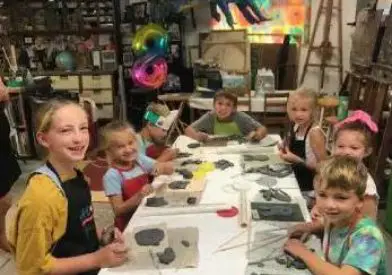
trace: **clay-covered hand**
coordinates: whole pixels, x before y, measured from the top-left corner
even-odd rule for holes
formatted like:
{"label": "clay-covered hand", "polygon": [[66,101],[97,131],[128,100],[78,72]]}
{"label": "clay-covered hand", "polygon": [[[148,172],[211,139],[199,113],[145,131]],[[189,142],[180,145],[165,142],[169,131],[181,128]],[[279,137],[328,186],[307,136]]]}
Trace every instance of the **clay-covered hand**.
{"label": "clay-covered hand", "polygon": [[302,255],[308,251],[308,249],[300,240],[296,239],[288,239],[285,244],[284,247],[284,251],[288,252],[290,254],[295,257],[302,258]]}
{"label": "clay-covered hand", "polygon": [[116,242],[108,245],[100,249],[94,253],[95,259],[95,260],[100,268],[114,267],[119,266],[126,262],[127,258],[127,254],[128,249],[124,243],[120,243]]}
{"label": "clay-covered hand", "polygon": [[114,243],[116,243],[125,244],[125,240],[124,236],[121,231],[117,228],[115,226],[114,231]]}
{"label": "clay-covered hand", "polygon": [[204,142],[208,140],[209,136],[207,133],[202,132],[198,132],[197,135],[197,140],[201,142]]}
{"label": "clay-covered hand", "polygon": [[143,186],[140,191],[140,194],[144,197],[152,193],[154,190],[150,184],[147,184]]}
{"label": "clay-covered hand", "polygon": [[310,223],[301,223],[294,226],[288,230],[288,234],[289,238],[299,238],[303,236],[305,234],[311,234],[312,232],[312,224]]}
{"label": "clay-covered hand", "polygon": [[285,161],[291,163],[299,163],[304,162],[304,160],[290,151],[291,150],[287,147],[280,149],[279,154],[280,158]]}

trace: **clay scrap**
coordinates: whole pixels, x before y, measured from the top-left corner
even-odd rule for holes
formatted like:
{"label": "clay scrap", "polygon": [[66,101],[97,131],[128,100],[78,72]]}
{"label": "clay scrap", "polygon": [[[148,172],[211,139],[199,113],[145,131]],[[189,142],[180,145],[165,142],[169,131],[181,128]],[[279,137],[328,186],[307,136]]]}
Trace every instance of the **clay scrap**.
{"label": "clay scrap", "polygon": [[163,230],[158,228],[150,228],[152,229],[147,229],[137,232],[134,237],[135,239],[137,244],[141,246],[159,246],[161,242],[164,238],[165,234]]}
{"label": "clay scrap", "polygon": [[147,198],[146,202],[146,206],[151,207],[161,207],[167,205],[168,205],[168,203],[165,199],[164,197],[150,197],[152,198]]}
{"label": "clay scrap", "polygon": [[234,165],[233,163],[224,159],[220,159],[222,160],[219,160],[215,162],[214,163],[214,164],[216,168],[217,169],[224,170],[230,167],[233,167]]}
{"label": "clay scrap", "polygon": [[175,190],[181,190],[186,189],[186,188],[190,183],[190,181],[174,181],[170,183],[169,182],[168,186],[170,189]]}
{"label": "clay scrap", "polygon": [[247,155],[243,155],[244,161],[257,161],[264,162],[269,160],[270,159],[268,155],[251,155],[245,154]]}
{"label": "clay scrap", "polygon": [[193,177],[193,173],[187,169],[176,169],[175,172],[176,172],[184,177],[184,179],[192,179]]}
{"label": "clay scrap", "polygon": [[181,163],[181,166],[192,165],[198,165],[202,163],[203,162],[199,159],[188,159],[190,160],[186,160]]}
{"label": "clay scrap", "polygon": [[186,158],[192,156],[193,154],[185,152],[181,152],[177,154],[176,158],[178,159],[182,158]]}
{"label": "clay scrap", "polygon": [[163,253],[158,252],[157,255],[158,258],[160,263],[167,265],[174,261],[176,257],[176,255],[172,247],[166,247]]}

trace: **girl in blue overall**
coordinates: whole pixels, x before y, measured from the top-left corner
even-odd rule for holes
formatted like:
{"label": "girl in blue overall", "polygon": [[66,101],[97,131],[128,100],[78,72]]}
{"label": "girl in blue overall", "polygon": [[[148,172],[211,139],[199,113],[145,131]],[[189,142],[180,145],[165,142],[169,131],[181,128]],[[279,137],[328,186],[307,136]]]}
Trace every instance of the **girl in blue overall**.
{"label": "girl in blue overall", "polygon": [[37,140],[48,152],[46,164],[41,167],[31,174],[27,181],[27,187],[18,205],[15,221],[10,230],[10,242],[12,251],[15,256],[15,263],[19,274],[97,274],[100,268],[120,265],[127,260],[127,250],[120,233],[116,230],[114,242],[100,249],[98,233],[96,229],[90,191],[89,187],[82,173],[75,168],[76,164],[83,159],[89,143],[88,120],[85,112],[80,106],[72,102],[64,101],[50,101],[41,108],[37,117]]}
{"label": "girl in blue overall", "polygon": [[311,90],[305,89],[299,89],[290,94],[287,105],[287,111],[290,121],[294,125],[290,128],[290,132],[283,145],[280,149],[280,157],[284,160],[292,164],[293,170],[301,191],[305,193],[313,190],[313,181],[315,168],[318,162],[326,157],[325,139],[323,133],[319,127],[314,125],[314,119],[316,107],[316,102],[317,98],[315,93]]}

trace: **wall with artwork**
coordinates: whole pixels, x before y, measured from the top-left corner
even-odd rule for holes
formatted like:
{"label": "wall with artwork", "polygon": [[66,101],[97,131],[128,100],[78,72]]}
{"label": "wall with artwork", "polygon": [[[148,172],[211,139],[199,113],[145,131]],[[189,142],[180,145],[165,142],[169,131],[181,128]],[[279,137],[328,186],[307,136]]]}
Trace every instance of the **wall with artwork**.
{"label": "wall with artwork", "polygon": [[[299,72],[301,72],[307,50],[306,38],[309,37],[309,26],[313,26],[320,0],[254,0],[261,8],[261,14],[267,19],[271,19],[250,24],[246,19],[248,15],[244,15],[238,4],[229,3],[229,8],[232,12],[233,21],[238,24],[233,24],[234,29],[245,27],[253,34],[260,33],[265,35],[251,35],[251,40],[258,36],[259,41],[252,42],[276,43],[278,39],[283,40],[282,36],[269,36],[268,33],[277,34],[287,33],[304,35],[304,43],[301,47],[300,52],[300,65]],[[213,29],[230,29],[231,27],[227,21],[223,11],[219,7],[218,0],[216,0],[218,14],[220,18],[219,23],[215,18],[211,17],[210,6],[205,5],[197,9],[195,13],[196,29],[194,29],[190,20],[186,20],[186,46],[193,46],[198,45],[199,32],[207,32]],[[356,1],[342,1],[343,17],[343,59],[344,71],[349,70],[349,55],[351,48],[351,34],[354,29],[346,24],[355,21],[356,7]],[[327,74],[327,78],[324,87],[324,92],[332,93],[337,92],[339,88],[338,80],[338,73],[331,70]],[[304,83],[308,87],[318,88],[319,70],[310,68]],[[333,37],[337,32],[337,23],[333,23],[331,27],[331,41],[334,46],[337,42],[337,38]],[[321,43],[322,37],[322,31],[316,35],[316,43]],[[235,0],[236,3],[243,2],[251,2],[246,0]],[[317,57],[313,57],[311,61],[316,61]],[[323,18],[319,24],[323,25]],[[251,10],[248,6],[247,11]],[[256,17],[252,18],[256,21]],[[228,2],[235,2],[231,0]]]}

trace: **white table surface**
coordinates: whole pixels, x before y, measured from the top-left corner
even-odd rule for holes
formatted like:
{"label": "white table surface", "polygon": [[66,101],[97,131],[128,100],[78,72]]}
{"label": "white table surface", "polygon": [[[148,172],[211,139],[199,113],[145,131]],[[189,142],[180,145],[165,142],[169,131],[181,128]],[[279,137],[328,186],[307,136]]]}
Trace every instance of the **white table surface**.
{"label": "white table surface", "polygon": [[[205,110],[212,110],[213,106],[213,98],[209,98],[201,97],[197,94],[193,94],[189,99],[189,106],[194,109]],[[264,97],[251,97],[250,100],[251,112],[264,112]],[[249,111],[249,97],[238,97],[238,111],[245,111],[245,112]],[[275,101],[281,103],[287,102],[281,98],[277,98],[275,99],[271,99],[271,102]],[[277,107],[275,111],[278,112],[285,112],[285,108],[281,108]],[[286,93],[291,91],[279,90],[274,93]]]}
{"label": "white table surface", "polygon": [[[146,216],[146,207],[139,207],[124,233],[126,238],[130,235],[134,227],[149,225],[155,225],[164,222],[168,228],[197,227],[199,231],[199,263],[197,268],[179,269],[163,269],[159,271],[154,268],[141,270],[133,269],[131,260],[121,267],[101,270],[99,275],[130,274],[135,275],[164,274],[211,274],[240,275],[244,274],[247,265],[246,246],[222,252],[214,253],[222,243],[244,230],[239,225],[238,216],[231,218],[222,218],[213,213],[155,216]],[[237,182],[249,185],[247,196],[250,202],[256,196],[260,196],[259,191],[263,187],[254,182],[249,175],[241,176],[240,155],[236,154],[229,154],[219,155],[203,150],[207,148],[190,149],[185,145],[196,141],[181,135],[173,145],[183,151],[193,152],[196,158],[213,161],[223,158],[232,162],[236,165],[223,171],[216,170],[206,176],[207,183],[199,205],[222,203],[233,205],[239,208],[239,192],[232,188],[232,183]],[[287,177],[279,179],[276,187],[284,189],[300,206],[306,220],[310,220],[305,202],[302,198],[294,174]],[[252,222],[251,229],[274,229],[288,224],[272,221]],[[309,274],[309,271],[282,268],[281,273],[273,274]],[[233,245],[247,242],[247,234],[243,234],[229,245]],[[269,137],[280,139],[277,135]],[[269,150],[277,150],[276,147]]]}

